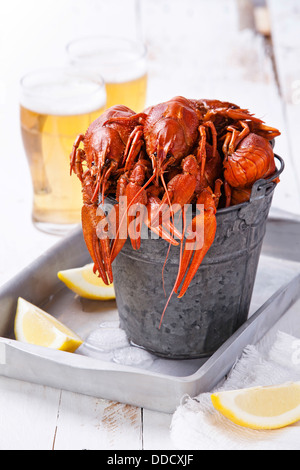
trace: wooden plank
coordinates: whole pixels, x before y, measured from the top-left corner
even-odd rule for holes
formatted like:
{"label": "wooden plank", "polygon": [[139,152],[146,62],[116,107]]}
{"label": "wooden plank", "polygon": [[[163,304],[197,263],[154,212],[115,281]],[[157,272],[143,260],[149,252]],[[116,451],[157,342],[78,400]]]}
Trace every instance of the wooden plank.
{"label": "wooden plank", "polygon": [[60,394],[59,390],[15,380],[0,376],[0,450],[52,450],[56,425]]}
{"label": "wooden plank", "polygon": [[201,0],[190,0],[186,3],[179,0],[149,0],[141,2],[141,16],[143,36],[149,50],[149,74],[148,105],[172,98],[172,96],[181,95],[191,98],[214,96],[212,92],[205,96],[206,91],[202,83],[210,83],[217,77],[224,78],[224,72],[222,55],[226,54],[227,38],[238,30],[238,21],[235,0]]}
{"label": "wooden plank", "polygon": [[252,0],[237,0],[237,5],[239,20],[239,26],[240,30],[246,29],[248,28],[253,30],[256,28],[255,27],[254,5]]}
{"label": "wooden plank", "polygon": [[300,163],[298,145],[298,136],[300,124],[300,39],[298,29],[300,17],[300,3],[296,0],[286,0],[283,2],[279,0],[273,0],[268,2],[270,14],[275,58],[277,66],[280,88],[283,104],[283,114],[286,125],[286,135],[290,157],[287,163],[290,172],[294,171],[297,184],[294,193],[294,198],[291,198],[289,206],[293,209],[297,205],[300,198],[300,188],[299,184],[300,176]]}
{"label": "wooden plank", "polygon": [[70,392],[63,391],[62,393],[58,417],[56,434],[54,446],[54,450],[108,450],[112,449],[117,450],[124,450],[129,449],[140,450],[142,447],[142,430],[141,409],[129,405],[112,402]]}

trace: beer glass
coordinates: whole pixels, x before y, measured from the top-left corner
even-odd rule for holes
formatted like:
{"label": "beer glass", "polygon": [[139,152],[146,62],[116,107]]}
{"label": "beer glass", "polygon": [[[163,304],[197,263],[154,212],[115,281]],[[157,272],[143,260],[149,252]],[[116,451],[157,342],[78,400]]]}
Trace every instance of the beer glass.
{"label": "beer glass", "polygon": [[145,45],[140,42],[121,38],[94,36],[75,40],[68,44],[66,48],[70,63],[81,69],[87,68],[97,70],[103,77],[106,85],[107,101],[107,108],[117,104],[121,104],[126,106],[138,113],[144,109],[146,100],[147,80],[147,53]]}
{"label": "beer glass", "polygon": [[90,124],[102,113],[105,108],[106,98],[105,85],[102,77],[68,67],[66,68],[53,68],[31,71],[21,79],[20,88],[20,117],[22,138],[30,169],[33,187],[33,201],[32,220],[37,228],[49,233],[64,234],[79,223],[82,204],[81,185],[76,175],[70,175],[70,156],[74,142],[78,134],[85,132]]}

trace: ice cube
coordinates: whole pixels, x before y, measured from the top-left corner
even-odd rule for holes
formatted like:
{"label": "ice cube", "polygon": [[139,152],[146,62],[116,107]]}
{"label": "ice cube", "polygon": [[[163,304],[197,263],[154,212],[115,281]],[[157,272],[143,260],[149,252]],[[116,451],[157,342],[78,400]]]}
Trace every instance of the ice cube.
{"label": "ice cube", "polygon": [[118,329],[120,328],[120,324],[118,320],[114,321],[108,321],[102,322],[99,326],[99,328],[116,328],[114,329],[118,328]]}
{"label": "ice cube", "polygon": [[129,345],[129,343],[125,331],[119,328],[111,327],[107,327],[101,326],[101,327],[91,332],[85,341],[86,345],[99,350],[104,351],[113,351],[114,349],[123,348]]}
{"label": "ice cube", "polygon": [[101,360],[108,362],[112,362],[113,358],[113,351],[104,351],[96,348],[88,344],[84,343],[77,349],[76,353],[79,354],[93,358]]}
{"label": "ice cube", "polygon": [[145,368],[150,367],[153,362],[153,358],[151,354],[144,350],[140,348],[132,346],[121,348],[114,351],[113,357],[113,361],[119,364]]}

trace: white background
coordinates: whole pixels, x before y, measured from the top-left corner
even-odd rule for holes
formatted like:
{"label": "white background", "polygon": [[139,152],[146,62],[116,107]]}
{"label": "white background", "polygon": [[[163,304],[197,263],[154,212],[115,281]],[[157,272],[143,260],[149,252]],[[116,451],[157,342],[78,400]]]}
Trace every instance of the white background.
{"label": "white background", "polygon": [[[274,197],[273,209],[287,210],[298,216],[300,212],[300,163],[298,145],[300,122],[299,105],[289,102],[289,92],[281,96],[276,84],[271,62],[265,51],[263,40],[250,29],[240,27],[253,25],[250,16],[241,13],[248,0],[4,0],[0,0],[0,150],[1,154],[0,191],[0,284],[5,282],[59,239],[39,232],[31,224],[31,210],[32,194],[30,176],[20,136],[18,102],[18,85],[21,75],[32,68],[65,63],[65,45],[71,40],[85,35],[108,34],[143,39],[149,48],[149,82],[147,104],[153,104],[181,94],[189,98],[213,98],[232,101],[261,117],[270,125],[279,128],[283,134],[276,140],[276,150],[285,160],[286,168]],[[166,448],[170,445],[168,428],[171,417],[140,410],[120,404],[112,404],[101,400],[13,381],[0,376],[1,393],[0,448],[51,448],[54,441],[56,448],[147,448]],[[269,0],[273,38],[281,88],[300,78],[294,64],[299,64],[300,37],[299,33],[300,7],[298,0]],[[282,52],[282,45],[289,45],[289,61]]]}

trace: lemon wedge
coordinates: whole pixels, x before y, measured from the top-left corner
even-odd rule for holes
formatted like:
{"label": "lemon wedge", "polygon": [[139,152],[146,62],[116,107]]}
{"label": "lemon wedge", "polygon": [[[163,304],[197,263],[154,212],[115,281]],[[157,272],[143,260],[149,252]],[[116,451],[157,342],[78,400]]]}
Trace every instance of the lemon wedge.
{"label": "lemon wedge", "polygon": [[113,284],[105,285],[101,278],[98,277],[93,271],[93,264],[88,264],[82,267],[66,270],[59,271],[57,275],[60,280],[65,283],[65,285],[75,293],[84,298],[92,299],[97,300],[108,300],[115,299],[115,292]]}
{"label": "lemon wedge", "polygon": [[77,335],[51,315],[20,297],[18,301],[14,327],[15,336],[16,340],[23,342],[69,352],[74,352],[83,342]]}
{"label": "lemon wedge", "polygon": [[258,387],[229,391],[222,391],[211,395],[211,399],[214,407],[226,417],[236,424],[249,428],[256,429],[275,429],[287,426],[300,420],[300,382],[290,382],[283,384],[274,386],[262,387]]}

